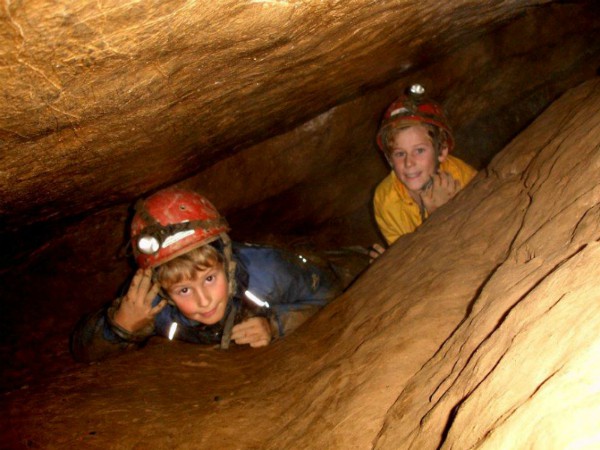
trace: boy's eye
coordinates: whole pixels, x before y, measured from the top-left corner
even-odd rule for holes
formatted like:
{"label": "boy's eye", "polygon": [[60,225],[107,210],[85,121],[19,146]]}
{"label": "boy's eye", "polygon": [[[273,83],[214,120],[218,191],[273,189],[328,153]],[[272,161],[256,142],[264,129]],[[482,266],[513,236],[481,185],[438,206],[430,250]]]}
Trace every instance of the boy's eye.
{"label": "boy's eye", "polygon": [[396,151],[398,152],[394,152],[393,155],[394,158],[401,158],[405,156],[405,152],[403,151]]}
{"label": "boy's eye", "polygon": [[416,149],[418,154],[421,154],[425,152],[425,148],[423,147],[419,147]]}
{"label": "boy's eye", "polygon": [[211,274],[212,275],[208,275],[205,279],[207,282],[211,282],[215,280],[215,275]]}
{"label": "boy's eye", "polygon": [[188,293],[189,292],[189,288],[185,287],[178,289],[177,293],[181,295],[184,295]]}

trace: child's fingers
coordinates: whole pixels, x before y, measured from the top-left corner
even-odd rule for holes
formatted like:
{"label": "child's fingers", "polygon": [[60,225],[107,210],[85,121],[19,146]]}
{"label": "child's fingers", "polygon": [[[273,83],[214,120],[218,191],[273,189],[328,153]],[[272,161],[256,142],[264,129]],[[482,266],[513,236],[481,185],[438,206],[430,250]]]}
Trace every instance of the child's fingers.
{"label": "child's fingers", "polygon": [[231,338],[236,344],[240,345],[249,344],[253,339],[254,338],[250,336],[245,333],[243,333],[240,335],[234,336],[233,333]]}
{"label": "child's fingers", "polygon": [[246,338],[249,330],[247,326],[241,326],[245,324],[243,323],[236,325],[232,327],[231,339],[239,343],[238,340]]}
{"label": "child's fingers", "polygon": [[378,258],[378,257],[382,254],[373,250],[370,250],[368,254],[370,261],[374,261],[373,260]]}
{"label": "child's fingers", "polygon": [[232,329],[231,339],[238,344],[251,344],[257,342],[257,341],[266,339],[270,341],[271,336],[269,324],[265,318],[261,317],[254,317],[234,326]]}
{"label": "child's fingers", "polygon": [[385,252],[385,248],[384,248],[380,245],[376,243],[374,243],[370,248],[368,254],[370,258],[370,262],[374,261],[376,259],[380,256]]}
{"label": "child's fingers", "polygon": [[255,345],[265,341],[264,346],[270,341],[270,336],[265,333],[241,333],[243,334],[235,339],[232,333],[232,339],[236,344],[241,345],[248,344],[253,347],[262,346],[262,345]]}
{"label": "child's fingers", "polygon": [[439,174],[440,180],[440,187],[443,189],[447,189],[449,184],[448,181],[448,174],[445,172],[443,172]]}
{"label": "child's fingers", "polygon": [[144,295],[149,291],[152,281],[151,279],[152,273],[151,269],[147,268],[148,269],[144,269],[139,280],[138,288],[138,292]]}
{"label": "child's fingers", "polygon": [[160,289],[160,284],[154,282],[150,288],[149,286],[149,290],[145,293],[144,300],[144,304],[149,305],[151,305],[153,300],[154,300],[158,293]]}
{"label": "child's fingers", "polygon": [[147,273],[150,269],[138,269],[133,277],[128,290],[128,294],[132,297],[131,300],[135,300],[139,295],[141,291],[143,296],[147,292],[149,284],[148,283],[150,279]]}
{"label": "child's fingers", "polygon": [[261,347],[268,346],[270,342],[270,339],[260,339],[255,342],[250,343],[250,345],[252,348],[256,348]]}
{"label": "child's fingers", "polygon": [[252,322],[248,320],[247,320],[233,326],[232,329],[232,337],[234,333],[247,331],[253,328]]}
{"label": "child's fingers", "polygon": [[433,186],[430,187],[423,191],[420,191],[419,194],[422,200],[425,202],[431,201],[434,193]]}
{"label": "child's fingers", "polygon": [[448,191],[452,192],[452,193],[457,191],[459,186],[459,182],[449,173],[447,172],[443,172],[445,180],[445,186]]}
{"label": "child's fingers", "polygon": [[124,298],[123,297],[123,302],[128,304],[135,305],[137,302],[139,295],[139,288],[143,274],[140,268],[136,273],[132,279],[126,294]]}
{"label": "child's fingers", "polygon": [[142,278],[143,274],[143,270],[142,269],[138,269],[134,275],[134,276],[131,281],[129,286],[128,293],[130,293],[134,296],[136,294],[139,288],[140,282]]}
{"label": "child's fingers", "polygon": [[[232,330],[231,339],[236,341],[239,340],[245,341],[246,340],[257,333],[257,330],[253,327],[247,327],[239,328],[233,327]],[[242,343],[246,343],[248,342],[244,342]]]}
{"label": "child's fingers", "polygon": [[155,316],[161,312],[167,304],[167,300],[163,299],[155,306],[150,310],[150,314],[153,316]]}
{"label": "child's fingers", "polygon": [[235,331],[237,332],[232,332],[231,339],[238,344],[247,344],[257,339],[257,335],[253,332],[252,331],[240,330]]}
{"label": "child's fingers", "polygon": [[375,243],[372,246],[372,248],[380,254],[383,254],[385,252],[385,248],[379,244]]}

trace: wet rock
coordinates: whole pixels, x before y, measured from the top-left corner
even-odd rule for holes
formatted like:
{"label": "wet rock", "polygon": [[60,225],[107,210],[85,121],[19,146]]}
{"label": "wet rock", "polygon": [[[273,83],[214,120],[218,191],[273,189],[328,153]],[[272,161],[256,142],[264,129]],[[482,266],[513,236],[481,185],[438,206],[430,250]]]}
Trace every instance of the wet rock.
{"label": "wet rock", "polygon": [[232,448],[506,448],[521,447],[560,448],[597,439],[600,411],[597,388],[600,314],[598,307],[600,264],[600,151],[600,80],[595,79],[567,92],[522,133],[456,198],[436,212],[419,230],[398,240],[348,291],[292,335],[264,349],[250,350],[236,347],[227,352],[157,339],[142,351],[69,371],[43,385],[5,395],[9,441],[48,448],[82,446],[137,448],[209,447]]}

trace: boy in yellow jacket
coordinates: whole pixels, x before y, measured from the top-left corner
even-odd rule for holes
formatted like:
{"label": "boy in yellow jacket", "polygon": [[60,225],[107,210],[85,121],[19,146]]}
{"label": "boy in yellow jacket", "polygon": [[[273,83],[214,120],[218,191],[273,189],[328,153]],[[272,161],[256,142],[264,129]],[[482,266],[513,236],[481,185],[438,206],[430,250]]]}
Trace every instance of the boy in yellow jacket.
{"label": "boy in yellow jacket", "polygon": [[374,209],[376,222],[387,243],[391,244],[403,235],[415,231],[431,213],[451,199],[455,194],[469,183],[476,173],[475,169],[459,159],[448,154],[453,150],[454,142],[451,130],[440,106],[436,103],[426,98],[422,86],[412,85],[408,94],[394,101],[386,111],[377,136],[377,141],[393,171],[377,187],[374,196]]}

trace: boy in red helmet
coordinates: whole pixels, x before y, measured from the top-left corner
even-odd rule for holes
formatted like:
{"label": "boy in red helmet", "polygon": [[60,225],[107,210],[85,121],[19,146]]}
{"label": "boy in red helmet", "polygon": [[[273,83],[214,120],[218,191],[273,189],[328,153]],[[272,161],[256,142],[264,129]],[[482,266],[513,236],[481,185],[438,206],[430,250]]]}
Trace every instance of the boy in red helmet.
{"label": "boy in red helmet", "polygon": [[[431,213],[448,201],[476,175],[475,169],[459,159],[449,155],[454,145],[452,133],[440,106],[425,97],[423,87],[419,85],[412,85],[409,94],[398,99],[389,106],[385,114],[377,136],[377,141],[392,169],[391,174],[382,181],[376,189],[373,202],[376,222],[387,243],[391,244],[403,235],[415,231]],[[384,250],[379,246],[375,246],[378,253]],[[378,256],[372,252],[371,256]]]}
{"label": "boy in red helmet", "polygon": [[125,294],[97,312],[83,317],[77,325],[71,337],[71,351],[76,360],[89,362],[102,359],[110,355],[141,346],[154,334],[201,344],[217,344],[227,349],[231,341],[256,347],[268,345],[274,337],[280,337],[296,328],[311,315],[342,292],[342,285],[329,266],[310,262],[306,257],[270,247],[232,243],[228,236],[228,225],[211,203],[199,193],[170,187],[136,203],[136,212],[131,225],[131,240],[138,268]]}

